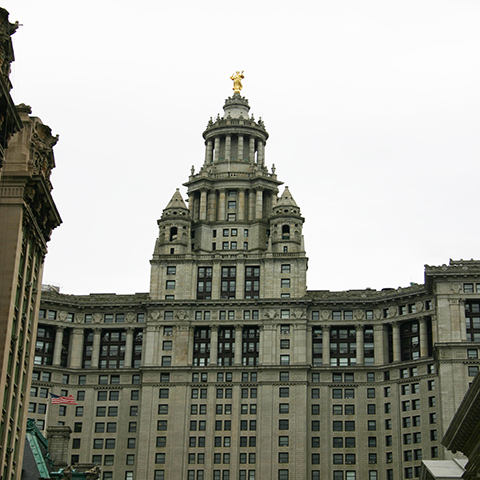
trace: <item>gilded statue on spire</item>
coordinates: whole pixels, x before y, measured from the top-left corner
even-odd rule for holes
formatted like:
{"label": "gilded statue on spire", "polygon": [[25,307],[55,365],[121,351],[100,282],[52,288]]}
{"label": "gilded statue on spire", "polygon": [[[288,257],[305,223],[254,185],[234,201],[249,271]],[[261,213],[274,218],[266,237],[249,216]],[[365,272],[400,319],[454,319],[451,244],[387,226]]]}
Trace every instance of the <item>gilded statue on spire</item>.
{"label": "gilded statue on spire", "polygon": [[234,93],[240,93],[243,87],[242,84],[242,79],[244,78],[243,71],[244,73],[243,69],[241,72],[237,71],[230,77],[233,82],[233,87]]}

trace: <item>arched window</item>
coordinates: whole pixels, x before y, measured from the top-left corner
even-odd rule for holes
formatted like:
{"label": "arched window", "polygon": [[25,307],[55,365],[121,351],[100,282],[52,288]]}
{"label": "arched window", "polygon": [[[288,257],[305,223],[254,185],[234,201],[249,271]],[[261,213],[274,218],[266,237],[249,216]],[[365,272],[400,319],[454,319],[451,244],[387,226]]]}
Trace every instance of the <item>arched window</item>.
{"label": "arched window", "polygon": [[170,241],[173,241],[177,239],[178,235],[178,228],[176,227],[171,227],[170,230]]}
{"label": "arched window", "polygon": [[287,240],[290,238],[290,229],[289,225],[283,225],[282,228],[282,239]]}

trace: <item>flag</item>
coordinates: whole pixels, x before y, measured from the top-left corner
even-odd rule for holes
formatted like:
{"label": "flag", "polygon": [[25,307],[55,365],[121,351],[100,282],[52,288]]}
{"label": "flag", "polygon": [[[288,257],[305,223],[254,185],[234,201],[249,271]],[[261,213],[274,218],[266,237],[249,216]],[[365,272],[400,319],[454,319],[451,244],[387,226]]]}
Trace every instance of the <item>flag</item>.
{"label": "flag", "polygon": [[52,393],[50,393],[51,397],[51,404],[56,404],[78,405],[78,404],[75,400],[72,394],[68,396],[59,396]]}

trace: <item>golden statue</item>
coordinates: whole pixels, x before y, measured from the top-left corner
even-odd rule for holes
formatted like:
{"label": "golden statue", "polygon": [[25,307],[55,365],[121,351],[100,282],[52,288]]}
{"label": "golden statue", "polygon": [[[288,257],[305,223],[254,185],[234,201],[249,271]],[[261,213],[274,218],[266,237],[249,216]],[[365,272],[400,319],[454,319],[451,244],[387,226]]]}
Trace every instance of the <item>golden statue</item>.
{"label": "golden statue", "polygon": [[234,93],[240,93],[243,87],[241,82],[244,77],[243,72],[236,71],[236,73],[232,74],[231,79],[234,83],[233,87]]}

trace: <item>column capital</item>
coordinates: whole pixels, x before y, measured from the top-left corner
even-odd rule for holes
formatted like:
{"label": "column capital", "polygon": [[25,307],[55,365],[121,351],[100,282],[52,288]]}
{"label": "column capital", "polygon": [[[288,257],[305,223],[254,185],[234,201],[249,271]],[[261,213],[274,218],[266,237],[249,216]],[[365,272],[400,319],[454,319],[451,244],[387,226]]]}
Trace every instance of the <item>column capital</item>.
{"label": "column capital", "polygon": [[424,317],[420,317],[418,318],[419,324],[423,324],[425,325],[427,321],[428,320]]}
{"label": "column capital", "polygon": [[96,335],[100,335],[102,331],[102,328],[98,327],[95,327],[93,330],[94,334]]}
{"label": "column capital", "polygon": [[236,326],[235,324],[235,331],[243,331],[243,325],[241,325],[237,324]]}
{"label": "column capital", "polygon": [[356,323],[355,328],[357,332],[365,330],[364,329],[364,325],[362,324],[357,324]]}
{"label": "column capital", "polygon": [[66,327],[63,325],[59,325],[55,326],[56,331],[58,332],[62,332],[64,331]]}
{"label": "column capital", "polygon": [[129,327],[125,327],[125,330],[127,334],[133,334],[135,329],[133,326],[127,326]]}
{"label": "column capital", "polygon": [[331,326],[326,324],[322,325],[321,324],[322,331],[325,332],[330,332]]}
{"label": "column capital", "polygon": [[214,331],[218,331],[219,327],[219,325],[217,324],[212,324],[211,323],[210,328],[212,332]]}

